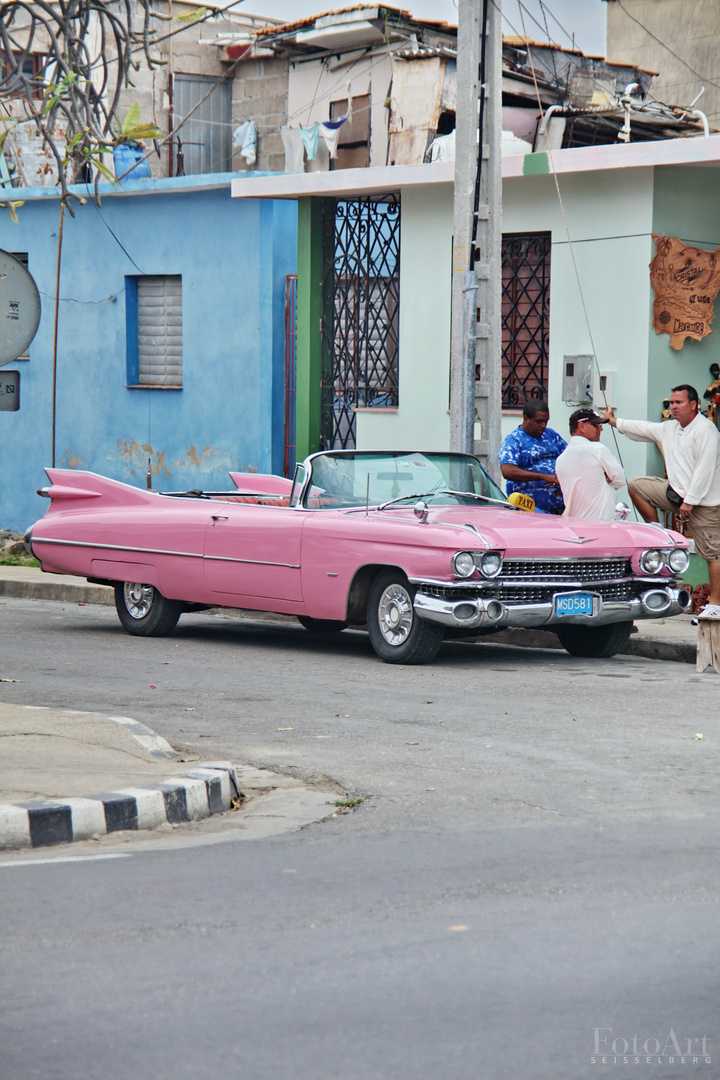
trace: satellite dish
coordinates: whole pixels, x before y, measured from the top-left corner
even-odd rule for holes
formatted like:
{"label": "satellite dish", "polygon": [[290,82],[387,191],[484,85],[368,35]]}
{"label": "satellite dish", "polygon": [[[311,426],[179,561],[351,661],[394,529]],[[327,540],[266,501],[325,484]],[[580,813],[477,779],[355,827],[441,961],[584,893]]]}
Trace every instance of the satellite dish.
{"label": "satellite dish", "polygon": [[40,297],[35,281],[23,263],[9,252],[0,249],[0,367],[13,361],[25,352],[37,332],[41,313]]}

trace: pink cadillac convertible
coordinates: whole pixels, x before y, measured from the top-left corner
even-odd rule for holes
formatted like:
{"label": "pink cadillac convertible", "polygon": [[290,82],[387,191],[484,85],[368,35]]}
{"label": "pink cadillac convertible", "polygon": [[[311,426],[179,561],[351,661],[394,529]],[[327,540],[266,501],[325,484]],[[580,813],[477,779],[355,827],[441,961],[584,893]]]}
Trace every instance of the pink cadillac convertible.
{"label": "pink cadillac convertible", "polygon": [[220,605],[295,615],[308,630],[325,633],[366,625],[376,654],[388,663],[419,664],[433,659],[445,636],[476,636],[510,627],[540,627],[553,630],[570,654],[606,658],[624,648],[634,620],[681,614],[691,605],[689,591],[677,580],[689,566],[688,541],[677,533],[646,524],[573,519],[526,512],[511,505],[474,457],[451,453],[333,451],[313,454],[296,467],[294,479],[232,472],[233,491],[152,492],[84,471],[48,469],[51,486],[38,492],[51,500],[46,514],[27,532],[26,545],[46,572],[75,575],[114,586],[117,611],[123,627],[135,635],[165,635],[173,630],[181,613]]}

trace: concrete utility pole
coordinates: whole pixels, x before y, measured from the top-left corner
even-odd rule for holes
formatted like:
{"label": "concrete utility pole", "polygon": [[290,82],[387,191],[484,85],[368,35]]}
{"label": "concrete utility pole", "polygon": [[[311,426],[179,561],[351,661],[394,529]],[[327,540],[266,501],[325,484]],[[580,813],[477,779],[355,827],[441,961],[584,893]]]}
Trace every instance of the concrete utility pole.
{"label": "concrete utility pole", "polygon": [[473,253],[472,237],[478,151],[478,122],[480,107],[479,71],[481,60],[484,0],[458,0],[458,90],[455,170],[451,377],[450,411],[451,417],[451,450],[476,454],[496,479],[500,479],[496,453],[501,440],[501,389],[502,367],[501,328],[501,212],[502,42],[500,0],[489,0],[487,7],[482,162],[476,237]]}

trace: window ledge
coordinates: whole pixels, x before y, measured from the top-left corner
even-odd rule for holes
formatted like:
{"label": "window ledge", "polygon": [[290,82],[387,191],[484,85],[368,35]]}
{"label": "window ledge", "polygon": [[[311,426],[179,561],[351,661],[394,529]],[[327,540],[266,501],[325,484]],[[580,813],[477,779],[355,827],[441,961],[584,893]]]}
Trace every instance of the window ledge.
{"label": "window ledge", "polygon": [[184,388],[181,386],[158,384],[126,384],[126,389],[133,390],[159,390],[180,391]]}
{"label": "window ledge", "polygon": [[376,413],[380,412],[385,413],[399,413],[399,406],[365,406],[363,407],[354,407],[354,413]]}

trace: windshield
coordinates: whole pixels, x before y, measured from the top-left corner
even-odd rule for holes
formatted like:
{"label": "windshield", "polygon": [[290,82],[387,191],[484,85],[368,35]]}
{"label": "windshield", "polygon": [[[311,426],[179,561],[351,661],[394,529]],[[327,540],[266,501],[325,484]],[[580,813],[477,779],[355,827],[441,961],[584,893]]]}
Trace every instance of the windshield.
{"label": "windshield", "polygon": [[484,500],[471,497],[480,496],[490,500],[505,501],[505,496],[475,458],[465,455],[445,453],[330,452],[310,458],[311,477],[303,504],[308,508],[343,508],[369,505],[374,506],[390,502],[398,506],[406,505],[403,500],[421,497],[436,504],[472,503],[481,506]]}

